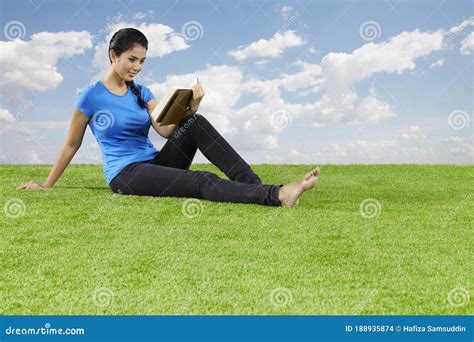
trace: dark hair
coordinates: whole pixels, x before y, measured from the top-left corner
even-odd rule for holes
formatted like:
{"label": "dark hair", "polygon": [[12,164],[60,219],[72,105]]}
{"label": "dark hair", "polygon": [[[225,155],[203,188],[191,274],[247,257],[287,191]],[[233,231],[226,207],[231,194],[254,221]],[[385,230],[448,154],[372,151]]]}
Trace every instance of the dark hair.
{"label": "dark hair", "polygon": [[[146,49],[148,49],[148,42],[144,34],[138,30],[133,28],[123,28],[114,33],[110,41],[109,45],[108,54],[112,48],[117,56],[117,57],[127,50],[131,49],[137,44],[141,45]],[[138,99],[138,103],[141,108],[145,108],[148,106],[142,98],[139,90],[136,86],[133,80],[131,81],[126,81],[127,86],[130,87],[131,91],[136,95]],[[112,61],[109,54],[110,64]]]}

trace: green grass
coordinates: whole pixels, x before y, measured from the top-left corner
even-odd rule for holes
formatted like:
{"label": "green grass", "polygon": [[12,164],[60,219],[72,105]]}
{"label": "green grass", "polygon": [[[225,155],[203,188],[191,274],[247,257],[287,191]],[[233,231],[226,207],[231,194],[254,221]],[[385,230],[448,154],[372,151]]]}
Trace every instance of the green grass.
{"label": "green grass", "polygon": [[[304,194],[296,210],[245,204],[215,203],[201,200],[202,212],[193,219],[182,214],[183,198],[156,198],[113,194],[104,181],[101,165],[70,165],[53,190],[15,190],[18,184],[31,180],[43,181],[52,167],[47,165],[25,166],[2,165],[0,169],[3,212],[0,233],[0,314],[146,314],[271,314],[312,315],[331,314],[391,314],[461,315],[473,313],[473,266],[474,166],[430,165],[323,165],[319,187]],[[286,183],[305,174],[311,167],[303,165],[257,165],[252,167],[265,183]],[[372,218],[362,217],[359,207],[362,201],[369,198],[375,199],[382,205],[378,215]],[[193,165],[193,169],[210,170],[222,175],[212,165]],[[17,216],[15,210],[17,202],[24,204],[24,215]]]}

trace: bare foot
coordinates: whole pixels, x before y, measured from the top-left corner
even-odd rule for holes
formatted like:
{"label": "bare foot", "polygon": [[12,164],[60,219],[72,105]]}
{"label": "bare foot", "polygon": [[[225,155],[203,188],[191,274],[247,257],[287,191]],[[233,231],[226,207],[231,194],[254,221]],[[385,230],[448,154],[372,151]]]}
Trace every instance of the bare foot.
{"label": "bare foot", "polygon": [[279,198],[282,207],[286,207],[293,208],[297,206],[299,202],[299,198],[305,191],[314,187],[317,185],[318,180],[320,173],[320,169],[321,168],[317,167],[304,176],[304,178],[291,183],[280,188],[279,193]]}

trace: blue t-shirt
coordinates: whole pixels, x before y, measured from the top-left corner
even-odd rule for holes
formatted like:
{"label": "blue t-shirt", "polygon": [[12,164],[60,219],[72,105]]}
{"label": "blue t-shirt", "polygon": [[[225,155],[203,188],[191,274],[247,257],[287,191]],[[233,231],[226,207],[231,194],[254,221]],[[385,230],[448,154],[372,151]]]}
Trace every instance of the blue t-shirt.
{"label": "blue t-shirt", "polygon": [[[128,87],[128,92],[124,95],[117,95],[110,92],[100,80],[94,84],[90,85],[81,92],[76,103],[77,108],[90,119],[88,124],[100,147],[102,154],[105,178],[109,184],[112,180],[124,167],[133,162],[138,162],[153,159],[159,151],[152,144],[148,137],[151,121],[146,108],[140,108],[135,94]],[[155,97],[148,88],[139,84],[135,84],[140,91],[142,98],[146,103]]]}

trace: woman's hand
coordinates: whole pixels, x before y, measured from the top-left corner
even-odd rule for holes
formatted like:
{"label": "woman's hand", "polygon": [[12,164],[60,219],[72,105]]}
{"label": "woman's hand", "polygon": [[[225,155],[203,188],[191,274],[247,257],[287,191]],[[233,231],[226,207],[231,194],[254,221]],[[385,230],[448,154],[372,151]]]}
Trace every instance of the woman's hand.
{"label": "woman's hand", "polygon": [[31,182],[21,184],[21,185],[16,188],[18,189],[44,189],[45,187],[41,184],[37,183],[33,181],[29,181]]}
{"label": "woman's hand", "polygon": [[186,111],[186,115],[189,115],[195,113],[198,109],[201,101],[204,96],[205,95],[204,90],[200,83],[198,83],[194,85],[190,88],[193,90],[193,95],[190,101],[188,110]]}

